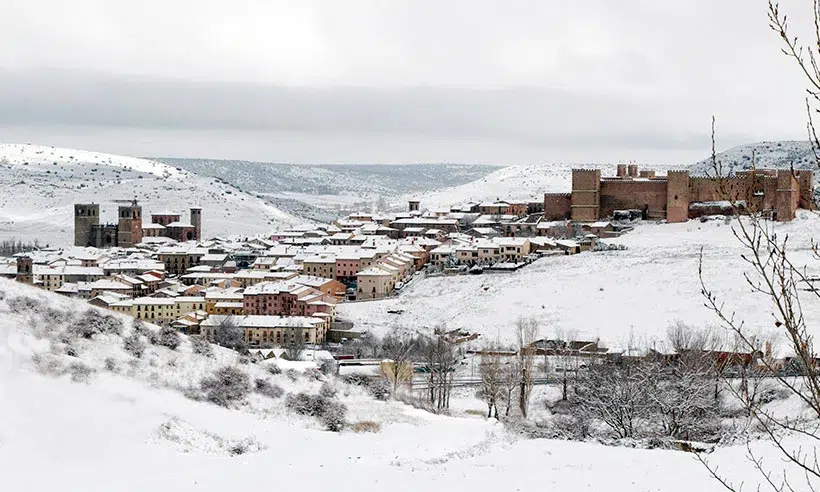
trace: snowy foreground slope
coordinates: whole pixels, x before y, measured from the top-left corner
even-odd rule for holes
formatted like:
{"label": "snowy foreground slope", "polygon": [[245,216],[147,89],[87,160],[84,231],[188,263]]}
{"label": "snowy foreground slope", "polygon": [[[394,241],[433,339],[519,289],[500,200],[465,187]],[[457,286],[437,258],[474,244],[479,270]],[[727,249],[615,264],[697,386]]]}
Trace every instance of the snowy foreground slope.
{"label": "snowy foreground slope", "polygon": [[[52,350],[44,338],[55,330],[54,312],[85,311],[86,305],[0,279],[0,365],[0,464],[3,491],[220,491],[274,487],[289,490],[413,491],[424,490],[514,490],[707,491],[722,490],[691,455],[683,452],[606,447],[600,444],[521,439],[505,432],[500,424],[477,418],[438,417],[394,402],[378,402],[356,392],[339,397],[349,407],[351,420],[373,420],[382,424],[380,433],[327,432],[308,419],[286,413],[280,400],[253,395],[243,407],[230,410],[184,397],[177,387],[184,387],[225,363],[235,363],[236,356],[219,348],[214,359],[192,354],[187,340],[175,351],[153,345],[136,363],[121,350],[121,337],[110,334],[76,342],[77,358],[96,371],[87,382],[72,382],[69,376],[44,375],[34,369],[32,356],[47,357]],[[733,477],[754,485],[754,473],[743,459],[744,447],[717,450],[710,459]],[[288,391],[316,391],[317,382],[302,378],[292,381],[281,375],[272,377]],[[23,295],[40,301],[37,308],[29,312],[11,312],[10,300]],[[245,454],[232,455],[227,448],[240,441],[251,442]],[[254,377],[267,374],[254,364],[242,367]],[[114,360],[115,370],[106,370],[104,359]],[[50,312],[51,322],[45,322],[43,312]]]}
{"label": "snowy foreground slope", "polygon": [[[551,337],[559,330],[587,339],[599,338],[610,347],[624,348],[630,335],[645,343],[664,338],[668,326],[679,320],[694,326],[716,324],[715,317],[704,307],[698,276],[698,255],[703,247],[704,273],[710,288],[755,329],[764,334],[775,327],[768,306],[760,296],[752,293],[741,277],[746,265],[740,257],[741,249],[731,230],[721,219],[704,223],[694,221],[678,224],[644,224],[620,238],[605,241],[627,245],[627,250],[544,258],[511,274],[476,275],[429,278],[414,284],[395,299],[339,305],[338,313],[341,317],[355,322],[360,328],[382,332],[398,326],[427,332],[440,325],[450,329],[461,328],[482,334],[477,344],[498,340],[509,343],[515,339],[513,329],[518,316],[535,316],[542,322],[542,336]],[[820,262],[811,261],[810,241],[820,227],[820,219],[814,213],[800,212],[794,222],[772,224],[779,235],[789,234],[794,261],[808,266],[810,273],[820,273]],[[807,315],[820,319],[820,301],[811,298],[804,305]]]}
{"label": "snowy foreground slope", "polygon": [[0,144],[0,238],[20,238],[64,247],[73,241],[73,203],[101,203],[101,222],[116,222],[118,205],[113,200],[140,199],[145,220],[150,220],[150,212],[172,211],[186,217],[191,206],[203,206],[203,228],[205,237],[220,235],[249,235],[267,232],[283,225],[299,222],[296,218],[256,198],[218,181],[149,160],[76,150],[30,145]]}

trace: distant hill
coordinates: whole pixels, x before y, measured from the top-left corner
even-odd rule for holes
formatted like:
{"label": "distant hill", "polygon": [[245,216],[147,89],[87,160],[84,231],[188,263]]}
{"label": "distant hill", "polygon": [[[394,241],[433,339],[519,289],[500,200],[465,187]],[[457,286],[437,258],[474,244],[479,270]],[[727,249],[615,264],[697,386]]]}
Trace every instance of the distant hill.
{"label": "distant hill", "polygon": [[[814,155],[810,143],[806,141],[775,141],[771,142],[762,142],[738,146],[719,153],[716,156],[726,172],[733,172],[752,168],[752,160],[754,155],[754,161],[757,168],[789,169],[792,165],[796,169],[813,169],[817,170]],[[690,170],[693,174],[702,175],[711,168],[711,157],[690,166]],[[815,173],[815,180],[820,179],[820,172]]]}
{"label": "distant hill", "polygon": [[300,165],[231,160],[155,158],[156,161],[201,175],[218,178],[242,190],[268,199],[278,207],[300,216],[323,221],[333,220],[343,212],[363,209],[385,211],[388,199],[407,194],[418,194],[441,188],[456,186],[475,181],[501,168],[487,165],[437,164],[388,165],[365,164],[357,165]]}
{"label": "distant hill", "polygon": [[0,144],[0,238],[16,238],[63,246],[73,243],[73,203],[94,202],[101,204],[101,222],[116,220],[117,200],[136,198],[142,202],[144,217],[149,218],[149,213],[169,210],[185,215],[191,206],[203,206],[203,234],[207,237],[218,235],[251,235],[267,232],[301,220],[256,197],[246,194],[223,182],[150,160],[77,150],[32,145]]}

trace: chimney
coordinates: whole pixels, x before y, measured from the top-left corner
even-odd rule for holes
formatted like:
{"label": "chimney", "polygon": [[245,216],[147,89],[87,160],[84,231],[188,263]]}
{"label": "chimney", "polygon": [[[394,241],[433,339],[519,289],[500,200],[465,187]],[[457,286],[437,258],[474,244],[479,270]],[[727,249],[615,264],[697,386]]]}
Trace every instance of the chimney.
{"label": "chimney", "polygon": [[626,164],[618,164],[617,167],[617,171],[616,176],[622,178],[626,176],[627,174],[627,168]]}
{"label": "chimney", "polygon": [[635,164],[629,164],[628,167],[628,175],[633,178],[638,177],[638,166]]}

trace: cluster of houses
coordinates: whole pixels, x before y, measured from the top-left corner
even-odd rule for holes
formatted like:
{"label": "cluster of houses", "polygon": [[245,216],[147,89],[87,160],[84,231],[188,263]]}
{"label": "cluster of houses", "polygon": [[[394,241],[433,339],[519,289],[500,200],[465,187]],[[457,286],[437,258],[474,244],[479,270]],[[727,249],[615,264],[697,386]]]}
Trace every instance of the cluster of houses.
{"label": "cluster of houses", "polygon": [[[89,245],[84,238],[93,232],[99,214],[94,210],[82,215],[74,235],[83,237],[73,248],[36,250],[0,261],[0,275],[150,322],[175,327],[182,331],[212,338],[219,326],[227,321],[243,328],[247,342],[253,347],[274,347],[296,336],[311,344],[321,344],[335,337],[337,303],[345,301],[376,300],[394,295],[423,271],[434,273],[460,272],[470,268],[514,269],[529,262],[537,254],[572,254],[593,248],[598,237],[620,233],[608,222],[586,224],[581,228],[566,221],[543,222],[538,203],[514,202],[468,203],[440,211],[421,211],[419,201],[410,201],[407,212],[388,217],[362,213],[352,214],[331,224],[302,226],[272,233],[267,237],[201,240],[196,234],[175,238],[133,233],[131,240]],[[123,205],[123,231],[132,229],[127,222],[141,219],[137,204]],[[177,219],[167,214],[154,214],[158,223]],[[191,212],[199,218],[199,208]]]}

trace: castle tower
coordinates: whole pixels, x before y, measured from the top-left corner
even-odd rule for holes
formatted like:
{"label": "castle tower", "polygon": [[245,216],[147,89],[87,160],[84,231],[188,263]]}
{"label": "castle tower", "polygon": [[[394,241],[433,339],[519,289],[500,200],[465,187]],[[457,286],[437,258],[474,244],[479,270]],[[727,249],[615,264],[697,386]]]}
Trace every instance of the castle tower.
{"label": "castle tower", "polygon": [[121,206],[118,207],[118,219],[117,246],[124,248],[132,247],[142,241],[142,207],[138,205],[137,200],[133,200],[131,205]]}
{"label": "castle tower", "polygon": [[690,202],[689,179],[689,171],[669,171],[667,174],[667,206],[666,208],[667,222],[684,222],[688,220],[688,215]]}
{"label": "castle tower", "polygon": [[416,200],[410,200],[408,203],[408,211],[411,212],[415,212],[419,211],[420,207],[420,201]]}
{"label": "castle tower", "polygon": [[601,174],[599,169],[572,169],[572,178],[571,217],[573,221],[588,222],[593,222],[598,220],[600,211],[600,198]]}
{"label": "castle tower", "polygon": [[16,261],[17,265],[16,280],[17,281],[22,283],[33,284],[33,261],[31,257],[25,256],[19,256]]}
{"label": "castle tower", "polygon": [[627,176],[627,165],[625,164],[617,164],[617,169],[616,176],[620,178],[623,178]]}
{"label": "castle tower", "polygon": [[84,247],[91,244],[92,234],[92,230],[94,226],[99,225],[99,204],[74,204],[74,246]]}
{"label": "castle tower", "polygon": [[796,179],[792,174],[791,170],[777,170],[777,193],[776,208],[778,221],[790,221],[794,219],[800,196],[799,186]]}
{"label": "castle tower", "polygon": [[194,239],[197,241],[201,241],[201,208],[195,207],[190,209],[190,221],[194,228]]}
{"label": "castle tower", "polygon": [[810,210],[814,210],[814,189],[813,170],[797,170],[795,171],[798,184],[800,188],[800,192],[799,207],[805,209]]}

